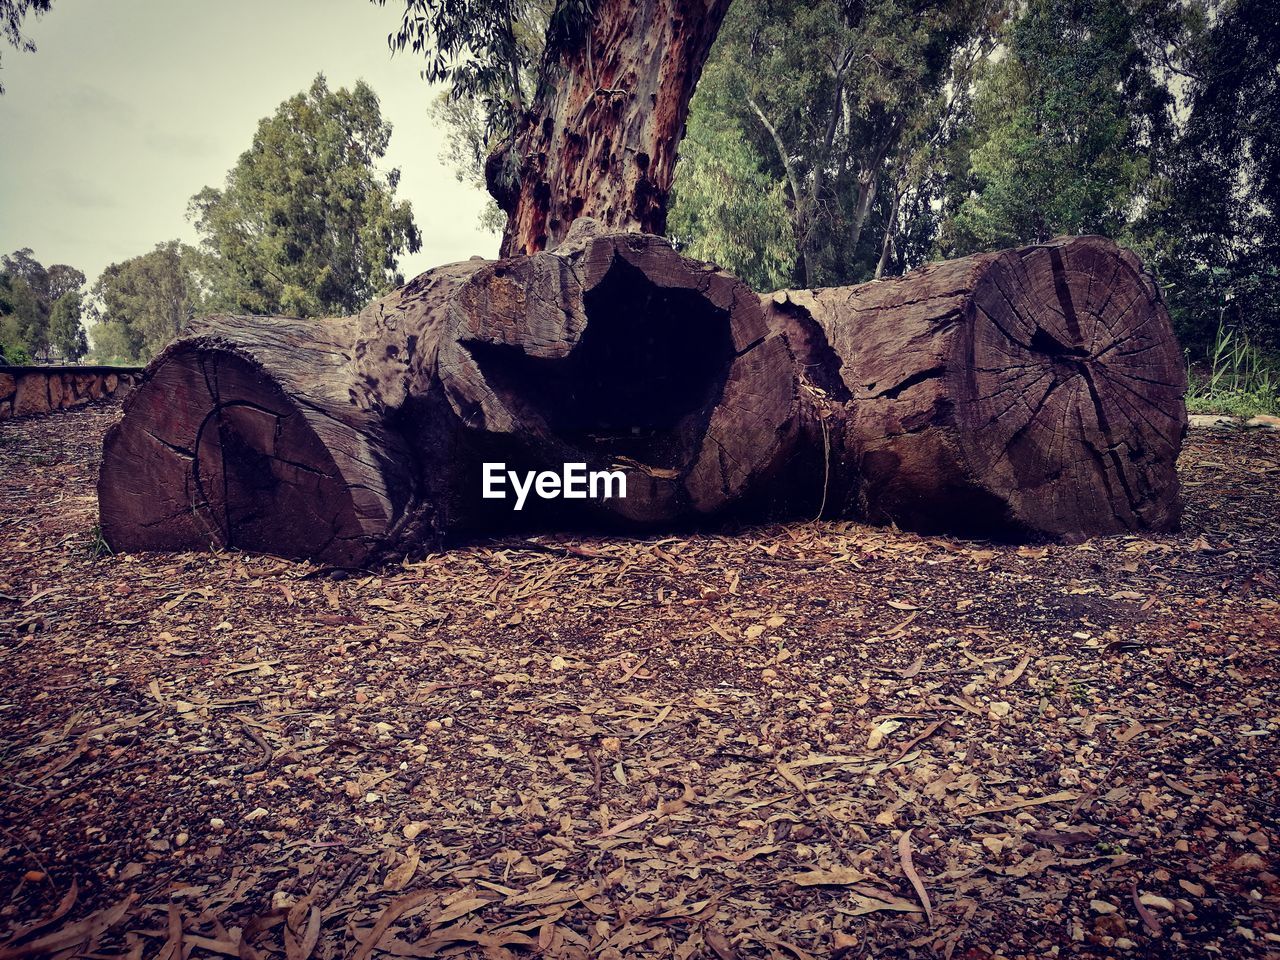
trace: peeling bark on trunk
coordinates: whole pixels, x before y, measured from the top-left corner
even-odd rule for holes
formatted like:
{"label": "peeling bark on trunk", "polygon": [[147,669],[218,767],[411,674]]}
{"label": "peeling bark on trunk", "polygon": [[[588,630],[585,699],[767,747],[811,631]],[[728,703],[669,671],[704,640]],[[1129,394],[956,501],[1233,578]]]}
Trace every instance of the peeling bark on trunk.
{"label": "peeling bark on trunk", "polygon": [[1186,423],[1182,358],[1158,290],[1135,256],[1100,237],[1077,237],[1035,246],[928,265],[902,277],[850,287],[766,295],[772,327],[788,332],[803,365],[839,377],[851,397],[844,410],[846,444],[838,467],[851,485],[853,510],[862,517],[915,529],[1019,537],[1042,535],[1074,540],[1097,534],[1169,530],[1180,517],[1176,463]]}
{"label": "peeling bark on trunk", "polygon": [[661,235],[665,232],[667,201],[691,97],[730,0],[605,0],[594,5],[585,37],[564,49],[554,49],[543,72],[543,89],[516,134],[513,148],[518,159],[518,183],[513,191],[501,183],[500,162],[486,165],[490,191],[509,217],[501,248],[503,256],[534,253],[558,245],[578,217],[591,217],[607,228]]}

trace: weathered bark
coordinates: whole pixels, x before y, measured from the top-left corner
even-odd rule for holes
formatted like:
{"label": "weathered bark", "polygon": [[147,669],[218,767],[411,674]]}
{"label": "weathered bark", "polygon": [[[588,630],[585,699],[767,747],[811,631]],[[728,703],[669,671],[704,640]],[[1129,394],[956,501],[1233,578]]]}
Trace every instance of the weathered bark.
{"label": "weathered bark", "polygon": [[[796,436],[798,390],[792,355],[783,337],[768,334],[758,297],[743,284],[705,264],[683,258],[663,239],[635,234],[607,235],[586,219],[558,251],[494,262],[477,260],[432,270],[352,317],[334,321],[219,316],[157,358],[106,441],[99,490],[104,537],[120,550],[232,547],[355,567],[385,553],[437,546],[445,534],[476,529],[611,520],[635,524],[673,523],[722,512],[739,504],[786,459]],[[481,500],[482,463],[504,461],[510,470],[559,470],[568,462],[627,476],[626,498],[558,502],[541,511]]]}
{"label": "weathered bark", "polygon": [[143,385],[126,401],[123,419],[107,433],[99,482],[101,525],[105,540],[116,550],[194,550],[228,547],[355,567],[382,553],[439,533],[433,489],[425,490],[409,440],[391,422],[391,414],[404,408],[416,377],[430,376],[450,294],[480,264],[462,263],[433,270],[351,318],[336,320],[217,316],[203,320],[193,336],[173,344],[149,365]]}
{"label": "weathered bark", "polygon": [[1081,237],[925,266],[902,277],[845,288],[781,293],[764,297],[773,329],[788,332],[803,365],[837,375],[850,394],[843,408],[845,442],[836,467],[852,483],[852,509],[866,518],[920,530],[1017,536],[1044,535],[1069,539],[1132,530],[1168,530],[1179,521],[1179,498],[1175,465],[1185,427],[1185,370],[1160,294],[1134,255],[1099,237]]}
{"label": "weathered bark", "polygon": [[518,169],[514,189],[504,182],[502,161],[486,165],[490,190],[509,217],[501,249],[504,256],[533,253],[559,244],[577,217],[588,216],[609,228],[662,235],[665,231],[666,205],[690,100],[730,0],[607,0],[594,4],[584,37],[552,42],[537,99],[513,139]]}
{"label": "weathered bark", "polygon": [[627,497],[592,504],[598,514],[641,523],[664,523],[718,513],[735,505],[786,456],[794,439],[797,385],[792,356],[784,338],[768,335],[758,297],[739,281],[705,264],[682,257],[661,237],[633,234],[601,234],[590,220],[580,220],[572,235],[554,252],[496,262],[481,269],[460,293],[455,304],[458,326],[440,348],[440,379],[451,406],[465,424],[470,442],[485,451],[485,458],[546,470],[571,461],[627,474]]}

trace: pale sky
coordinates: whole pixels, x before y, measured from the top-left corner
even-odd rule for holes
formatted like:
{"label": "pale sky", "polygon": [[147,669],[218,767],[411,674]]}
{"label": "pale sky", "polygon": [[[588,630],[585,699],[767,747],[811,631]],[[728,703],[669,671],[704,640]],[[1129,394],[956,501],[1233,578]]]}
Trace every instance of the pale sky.
{"label": "pale sky", "polygon": [[37,53],[23,53],[5,45],[0,56],[5,95],[0,96],[0,254],[30,246],[42,264],[66,263],[83,270],[91,284],[106,265],[149,251],[160,241],[198,239],[185,215],[189,198],[206,185],[222,186],[227,172],[250,143],[258,122],[323,71],[333,89],[364,79],[380,98],[383,115],[394,127],[384,167],[403,171],[397,197],[411,201],[424,249],[401,260],[400,269],[409,278],[432,266],[477,255],[495,256],[499,239],[476,226],[485,199],[480,191],[459,183],[439,159],[444,139],[426,113],[434,90],[419,77],[420,63],[410,52],[390,56],[385,36],[397,26],[401,4],[392,0],[382,9],[365,0],[57,0],[40,20],[29,16],[23,31],[37,43]]}

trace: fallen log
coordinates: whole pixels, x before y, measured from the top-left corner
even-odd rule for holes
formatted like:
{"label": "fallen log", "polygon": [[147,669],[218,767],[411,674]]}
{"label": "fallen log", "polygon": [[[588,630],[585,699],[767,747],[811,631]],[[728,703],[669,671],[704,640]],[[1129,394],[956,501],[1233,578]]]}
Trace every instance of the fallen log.
{"label": "fallen log", "polygon": [[[739,281],[706,264],[680,256],[667,241],[651,235],[599,233],[591,221],[582,218],[556,251],[484,265],[461,289],[452,307],[457,324],[440,347],[439,378],[448,401],[466,429],[471,464],[498,460],[525,469],[558,469],[562,463],[584,462],[589,470],[619,471],[626,476],[626,497],[587,503],[595,517],[641,524],[662,524],[719,514],[736,507],[775,470],[792,449],[798,396],[794,360],[784,336],[769,334],[758,297]],[[469,514],[505,524],[513,518],[492,506],[472,503]],[[542,521],[565,522],[565,502],[543,505]],[[478,465],[475,476],[464,488],[479,492]]]}
{"label": "fallen log", "polygon": [[1042,535],[1070,540],[1116,532],[1169,530],[1179,522],[1179,492],[1175,466],[1186,424],[1183,361],[1160,294],[1133,254],[1100,237],[1061,238],[1050,243],[927,265],[902,277],[843,288],[784,292],[763,297],[773,330],[788,334],[802,368],[847,390],[841,409],[844,446],[835,450],[835,470],[852,490],[845,508],[865,518],[921,531],[1016,537]]}
{"label": "fallen log", "polygon": [[339,319],[215,316],[200,321],[193,336],[174,342],[147,367],[142,385],[126,401],[123,417],[107,432],[98,487],[102,536],[114,550],[236,549],[357,567],[377,555],[427,536],[438,529],[411,447],[391,421],[390,412],[402,408],[421,367],[432,368],[449,297],[480,264],[463,262],[428,272],[353,317]]}
{"label": "fallen log", "polygon": [[[381,554],[434,547],[450,532],[603,519],[635,524],[670,523],[723,512],[740,503],[785,458],[795,437],[796,381],[785,337],[769,334],[757,295],[728,275],[682,257],[656,236],[602,234],[584,220],[557,251],[495,262],[476,260],[432,270],[350,318],[327,320],[219,316],[157,356],[106,439],[99,485],[102,532],[116,550],[236,548],[353,567]],[[626,498],[557,502],[519,513],[481,497],[484,462],[520,471],[560,470],[566,462],[625,474]]]}

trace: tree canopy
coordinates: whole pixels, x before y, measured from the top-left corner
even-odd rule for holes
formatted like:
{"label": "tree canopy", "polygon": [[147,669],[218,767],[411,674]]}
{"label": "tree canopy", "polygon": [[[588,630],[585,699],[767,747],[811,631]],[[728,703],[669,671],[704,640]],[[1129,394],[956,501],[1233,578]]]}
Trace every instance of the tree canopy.
{"label": "tree canopy", "polygon": [[[22,52],[33,52],[37,47],[22,31],[23,21],[30,12],[40,16],[51,8],[52,0],[0,0],[0,32],[8,44]],[[0,95],[5,92],[4,82],[0,82]]]}
{"label": "tree canopy", "polygon": [[[788,0],[736,0],[694,100],[673,195],[672,234],[692,252],[719,260],[760,287],[855,282],[912,268],[927,260],[1039,241],[1060,233],[1100,232],[1136,248],[1160,276],[1180,336],[1194,357],[1203,355],[1221,325],[1240,330],[1264,348],[1280,349],[1280,158],[1274,131],[1280,124],[1280,8],[1267,0],[1028,0],[1024,4],[873,0],[861,5],[792,3]],[[790,250],[772,243],[782,209],[790,228]],[[855,66],[840,70],[851,50]]]}
{"label": "tree canopy", "polygon": [[9,362],[26,362],[32,359],[50,359],[55,356],[75,361],[85,352],[84,331],[80,324],[82,292],[86,277],[80,270],[65,264],[43,265],[29,248],[22,248],[0,259],[0,350]]}
{"label": "tree canopy", "polygon": [[91,311],[95,321],[92,332],[95,357],[105,362],[133,362],[149,360],[173,339],[185,333],[192,319],[206,307],[201,266],[208,261],[194,249],[177,241],[160,243],[151,252],[108,266],[93,286]]}
{"label": "tree canopy", "polygon": [[261,121],[252,144],[228,175],[224,188],[206,187],[191,200],[191,213],[207,254],[212,308],[238,312],[305,316],[352,313],[404,280],[395,269],[401,253],[420,250],[421,240],[409,202],[395,200],[399,171],[380,172],[376,164],[385,156],[392,126],[382,118],[376,94],[362,81],[350,89],[331,90],[321,74],[308,90],[284,101],[273,115]]}

